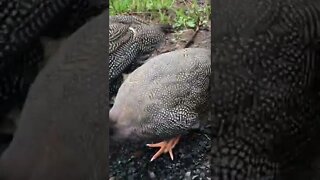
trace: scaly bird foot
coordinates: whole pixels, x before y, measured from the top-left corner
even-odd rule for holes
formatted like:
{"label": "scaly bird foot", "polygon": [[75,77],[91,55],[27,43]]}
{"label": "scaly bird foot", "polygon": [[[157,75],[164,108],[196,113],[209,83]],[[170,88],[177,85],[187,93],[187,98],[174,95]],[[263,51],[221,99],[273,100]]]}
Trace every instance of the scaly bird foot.
{"label": "scaly bird foot", "polygon": [[170,152],[169,153],[171,158],[173,161],[173,153],[172,151],[176,144],[179,142],[180,136],[176,136],[178,137],[173,138],[168,141],[163,141],[159,143],[153,144],[147,144],[148,147],[160,147],[160,148],[155,155],[151,158],[151,162],[157,158],[162,154]]}

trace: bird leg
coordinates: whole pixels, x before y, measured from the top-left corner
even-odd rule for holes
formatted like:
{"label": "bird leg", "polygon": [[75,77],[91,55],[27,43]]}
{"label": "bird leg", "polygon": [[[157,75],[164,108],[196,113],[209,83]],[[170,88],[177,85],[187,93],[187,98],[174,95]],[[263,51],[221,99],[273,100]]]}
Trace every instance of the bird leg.
{"label": "bird leg", "polygon": [[176,144],[179,142],[180,136],[178,136],[176,137],[171,139],[167,141],[163,141],[155,144],[147,144],[148,147],[160,147],[160,148],[157,152],[151,159],[151,161],[155,160],[157,158],[162,154],[170,152],[169,153],[171,158],[173,161],[173,153],[172,151]]}

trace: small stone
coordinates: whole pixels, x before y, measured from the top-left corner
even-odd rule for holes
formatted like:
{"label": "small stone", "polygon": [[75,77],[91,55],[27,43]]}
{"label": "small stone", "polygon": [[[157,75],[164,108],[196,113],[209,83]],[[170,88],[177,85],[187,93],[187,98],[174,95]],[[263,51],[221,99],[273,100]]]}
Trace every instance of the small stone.
{"label": "small stone", "polygon": [[156,176],[154,172],[150,171],[148,171],[150,179],[151,178],[152,179],[156,179]]}
{"label": "small stone", "polygon": [[186,174],[185,172],[185,180],[191,180],[191,172],[189,170]]}
{"label": "small stone", "polygon": [[200,176],[196,175],[192,177],[192,180],[194,180]]}

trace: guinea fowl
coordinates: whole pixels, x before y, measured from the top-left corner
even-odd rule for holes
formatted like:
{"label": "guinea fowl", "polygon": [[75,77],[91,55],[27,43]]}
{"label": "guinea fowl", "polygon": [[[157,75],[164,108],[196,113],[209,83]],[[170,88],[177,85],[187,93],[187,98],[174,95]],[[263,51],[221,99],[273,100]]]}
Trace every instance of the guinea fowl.
{"label": "guinea fowl", "polygon": [[150,57],[152,52],[157,49],[160,44],[165,38],[165,32],[170,31],[171,27],[168,25],[151,25],[136,17],[132,16],[111,16],[109,19],[110,22],[109,27],[109,88],[110,98],[116,94],[122,80],[122,74],[132,66],[142,62]]}
{"label": "guinea fowl", "polygon": [[180,136],[186,133],[190,130],[199,126],[199,114],[204,108],[207,102],[208,97],[209,79],[211,69],[210,54],[210,50],[199,48],[185,48],[187,49],[178,50],[162,54],[154,57],[149,60],[130,74],[121,86],[115,99],[115,102],[109,113],[109,119],[114,125],[112,138],[119,140],[123,139],[140,140],[156,140],[171,139],[155,144],[148,144],[149,147],[160,147],[160,150],[152,157],[151,162],[163,153],[169,152],[172,160],[173,156],[172,150],[179,140]]}

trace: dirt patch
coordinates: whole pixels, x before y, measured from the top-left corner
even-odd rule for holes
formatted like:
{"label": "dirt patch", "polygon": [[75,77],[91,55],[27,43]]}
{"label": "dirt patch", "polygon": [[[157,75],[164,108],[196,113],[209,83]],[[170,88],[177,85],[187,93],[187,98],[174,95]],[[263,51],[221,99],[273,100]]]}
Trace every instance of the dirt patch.
{"label": "dirt patch", "polygon": [[200,30],[197,32],[196,31],[191,29],[186,29],[188,30],[184,30],[174,33],[168,35],[165,42],[162,45],[157,52],[156,52],[151,56],[155,56],[159,54],[176,50],[186,48],[186,47],[186,45],[191,44],[187,47],[192,48],[206,48],[210,49],[211,45],[211,31],[210,29]]}

